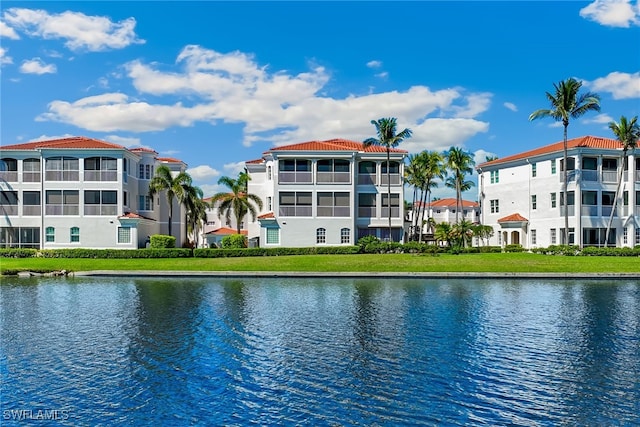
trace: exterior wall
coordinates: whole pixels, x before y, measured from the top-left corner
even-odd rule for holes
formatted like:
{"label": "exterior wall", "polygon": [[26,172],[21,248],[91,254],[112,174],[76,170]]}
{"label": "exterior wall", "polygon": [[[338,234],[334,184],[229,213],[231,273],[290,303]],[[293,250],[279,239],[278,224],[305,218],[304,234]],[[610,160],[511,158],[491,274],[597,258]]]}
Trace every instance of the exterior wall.
{"label": "exterior wall", "polygon": [[[561,169],[562,152],[528,159],[482,167],[479,174],[479,195],[481,202],[481,223],[494,227],[494,235],[490,240],[491,245],[502,245],[514,243],[514,237],[526,248],[543,247],[563,243],[564,215],[561,205],[561,194],[563,190],[563,173]],[[615,193],[617,185],[616,177],[621,168],[620,155],[622,150],[583,148],[568,151],[568,158],[575,158],[575,170],[569,170],[568,193],[574,192],[575,205],[569,207],[569,229],[574,229],[573,244],[584,246],[595,245],[602,246],[603,242],[585,240],[585,229],[593,228],[606,229],[612,207],[602,204],[603,193]],[[623,184],[617,202],[617,212],[612,223],[612,231],[615,235],[615,246],[633,246],[637,243],[636,232],[638,221],[635,192],[640,188],[636,176],[634,156],[629,156],[630,169],[624,172]],[[526,224],[497,222],[502,218],[517,213],[529,220]],[[618,172],[604,169],[603,165],[609,159],[617,159]],[[584,205],[583,198],[595,196],[595,205]],[[498,200],[499,212],[492,212],[492,200]],[[628,206],[622,205],[624,191],[628,192]],[[491,182],[492,173],[494,177],[498,170],[499,182]],[[627,231],[627,240],[623,239],[625,227]],[[554,161],[556,166],[554,174],[551,167]],[[552,202],[552,194],[555,194],[555,207]],[[595,163],[597,170],[585,169],[591,168]],[[532,199],[534,195],[536,204],[535,210]],[[537,175],[533,177],[533,164]]]}
{"label": "exterior wall", "polygon": [[[388,233],[388,215],[382,205],[382,199],[387,197],[386,173],[382,173],[382,165],[386,163],[386,153],[340,152],[305,151],[307,152],[271,152],[265,155],[262,163],[248,163],[247,168],[251,178],[249,182],[249,192],[258,195],[263,201],[262,215],[272,213],[274,217],[248,224],[249,240],[259,238],[260,246],[272,246],[303,247],[325,245],[355,244],[360,234],[372,234],[384,238]],[[397,163],[399,173],[392,175],[392,179],[391,194],[398,199],[397,212],[392,218],[392,228],[400,241],[403,237],[404,190],[402,181],[405,153],[391,153],[391,161]],[[311,161],[310,182],[300,183],[290,182],[285,173],[280,171],[280,161],[291,160]],[[304,214],[297,216],[288,214],[290,206],[280,206],[280,195],[284,192],[302,192],[311,194],[311,206],[305,207]],[[320,207],[323,214],[319,214],[318,193],[339,193],[348,194],[349,206],[332,206],[334,212],[330,216],[326,214],[326,206]],[[330,177],[317,169],[319,160],[337,160],[348,161],[349,167],[348,180],[346,173],[337,172],[332,176],[333,182],[327,182],[325,178]],[[372,161],[375,166],[372,182],[359,183],[359,161]],[[373,215],[360,215],[359,202],[359,194],[373,194],[375,198],[375,205],[365,210]],[[277,243],[267,243],[267,228],[277,229]],[[318,237],[319,229],[324,229],[324,238]]]}
{"label": "exterior wall", "polygon": [[[167,208],[163,193],[155,198],[152,210],[140,209],[139,197],[148,195],[148,180],[146,175],[140,180],[139,173],[139,164],[157,167],[160,163],[155,158],[155,152],[134,153],[125,149],[42,149],[36,150],[3,150],[0,159],[6,165],[5,159],[17,159],[17,171],[0,171],[0,190],[17,192],[18,206],[10,206],[3,201],[0,218],[0,247],[25,246],[13,239],[14,235],[26,228],[37,228],[38,238],[26,246],[45,249],[66,248],[120,248],[133,249],[144,246],[146,237],[152,234],[167,233],[166,223],[159,221],[166,218]],[[77,159],[79,169],[70,176],[62,175],[64,180],[52,180],[46,169],[46,159],[64,157]],[[77,191],[77,203],[72,203],[71,211],[65,212],[66,206],[56,203],[47,203],[47,191]],[[101,171],[85,170],[85,162],[92,157],[116,159],[116,170]],[[115,192],[116,204],[88,204],[85,191],[98,191],[101,199],[104,191]],[[184,227],[184,214],[180,208],[174,208],[173,235],[177,237],[177,245],[181,244]],[[37,180],[25,170],[24,159],[40,159],[40,174]],[[40,205],[25,206],[25,192],[40,192]],[[129,236],[129,243],[118,243],[119,227],[128,228],[121,237]],[[124,213],[134,213],[146,218],[128,218],[124,217]],[[78,232],[71,237],[71,228],[77,228]],[[174,168],[185,167],[180,162]]]}

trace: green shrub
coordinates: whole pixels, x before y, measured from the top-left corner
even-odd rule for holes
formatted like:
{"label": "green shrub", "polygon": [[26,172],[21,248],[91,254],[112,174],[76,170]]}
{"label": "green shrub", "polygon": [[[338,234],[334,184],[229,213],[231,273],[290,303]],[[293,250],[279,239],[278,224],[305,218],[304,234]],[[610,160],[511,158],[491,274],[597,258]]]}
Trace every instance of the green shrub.
{"label": "green shrub", "polygon": [[35,257],[39,254],[37,249],[18,248],[2,248],[0,251],[0,257],[9,258],[30,258]]}
{"label": "green shrub", "polygon": [[39,252],[39,256],[46,258],[82,258],[105,259],[122,259],[145,258],[184,258],[192,256],[192,250],[181,248],[157,249],[139,249],[135,250],[119,249],[93,249],[71,248],[69,249],[57,249],[43,250]]}
{"label": "green shrub", "polygon": [[637,247],[633,248],[625,247],[620,248],[616,247],[586,247],[581,251],[581,255],[586,256],[626,256],[624,257],[640,256],[640,248]]}
{"label": "green shrub", "polygon": [[324,254],[358,254],[360,248],[357,246],[325,246],[321,247],[313,247],[291,248],[284,247],[272,248],[231,248],[227,249],[203,248],[195,249],[193,253],[194,257],[203,258],[245,257],[258,256],[274,256],[297,255]]}
{"label": "green shrub", "polygon": [[519,244],[509,244],[504,247],[504,252],[511,253],[519,252],[523,252],[525,249]]}
{"label": "green shrub", "polygon": [[372,244],[379,243],[380,241],[376,236],[370,235],[366,235],[368,236],[364,236],[357,241],[357,245],[361,247],[362,248],[366,247],[368,244]]}
{"label": "green shrub", "polygon": [[478,248],[480,253],[500,253],[502,252],[502,248],[499,246],[481,246],[479,247]]}
{"label": "green shrub", "polygon": [[175,248],[176,239],[173,236],[156,234],[150,237],[150,249],[158,249]]}
{"label": "green shrub", "polygon": [[221,244],[222,248],[226,249],[247,248],[247,237],[243,235],[239,234],[235,234],[226,236],[222,239]]}

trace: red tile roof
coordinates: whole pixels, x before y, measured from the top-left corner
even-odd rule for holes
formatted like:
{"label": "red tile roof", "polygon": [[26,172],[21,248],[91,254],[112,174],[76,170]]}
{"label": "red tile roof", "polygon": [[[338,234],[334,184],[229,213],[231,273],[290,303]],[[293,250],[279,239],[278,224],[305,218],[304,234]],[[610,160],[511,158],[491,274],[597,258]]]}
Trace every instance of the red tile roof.
{"label": "red tile roof", "polygon": [[[480,164],[478,168],[501,164],[512,161],[527,159],[546,154],[563,151],[563,140],[555,143],[531,150],[513,155],[501,158]],[[619,141],[614,139],[591,136],[585,136],[577,138],[571,139],[567,141],[567,148],[570,149],[583,147],[601,149],[621,149],[622,145]]]}
{"label": "red tile roof", "polygon": [[502,218],[498,219],[498,223],[507,222],[527,222],[528,220],[519,214],[518,213],[514,213],[514,214],[509,215]]}
{"label": "red tile roof", "polygon": [[[374,152],[386,152],[386,148],[381,146],[372,145],[367,147],[361,142],[342,139],[330,139],[332,140],[320,141],[310,141],[289,145],[275,147],[266,152],[266,153],[274,151],[351,151]],[[407,151],[391,147],[390,152],[397,153],[407,153]]]}
{"label": "red tile roof", "polygon": [[161,162],[172,163],[183,163],[181,160],[169,157],[157,157],[157,160]]}
{"label": "red tile roof", "polygon": [[50,140],[30,142],[10,145],[0,147],[3,150],[22,150],[49,149],[116,149],[127,150],[124,146],[104,141],[81,136]]}
{"label": "red tile roof", "polygon": [[[226,227],[222,227],[208,232],[205,234],[214,235],[228,235],[237,234],[237,229],[233,229]],[[243,235],[247,235],[249,231],[245,230],[241,230],[241,234]]]}
{"label": "red tile roof", "polygon": [[275,215],[273,212],[269,212],[258,216],[257,219],[275,219]]}
{"label": "red tile roof", "polygon": [[260,158],[260,159],[251,160],[244,162],[247,164],[260,164],[264,162],[264,159]]}
{"label": "red tile roof", "polygon": [[144,152],[157,154],[158,153],[154,150],[149,148],[141,147],[137,147],[139,148],[134,148],[129,151],[134,152]]}
{"label": "red tile roof", "polygon": [[[446,198],[442,199],[431,201],[431,208],[438,207],[457,207],[457,202],[455,198]],[[461,203],[463,208],[476,208],[480,205],[476,202],[466,200],[462,200]],[[422,206],[422,202],[416,202],[416,206]]]}
{"label": "red tile roof", "polygon": [[118,217],[119,218],[138,219],[143,219],[155,221],[155,220],[151,218],[145,217],[136,213],[130,212],[126,212],[125,214]]}

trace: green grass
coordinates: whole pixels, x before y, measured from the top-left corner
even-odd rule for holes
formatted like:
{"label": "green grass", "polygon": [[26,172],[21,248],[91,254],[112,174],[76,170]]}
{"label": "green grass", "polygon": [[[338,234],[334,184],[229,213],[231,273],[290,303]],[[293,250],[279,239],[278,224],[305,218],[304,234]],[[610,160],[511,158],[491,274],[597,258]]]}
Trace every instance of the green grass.
{"label": "green grass", "polygon": [[499,254],[423,255],[400,254],[314,255],[280,256],[274,257],[159,259],[70,259],[26,258],[20,259],[0,258],[0,272],[21,270],[36,271],[52,271],[65,269],[71,271],[114,270],[137,271],[135,270],[218,271],[318,272],[480,272],[573,273],[640,273],[640,264],[636,257],[575,257],[543,255],[527,253],[497,253]]}

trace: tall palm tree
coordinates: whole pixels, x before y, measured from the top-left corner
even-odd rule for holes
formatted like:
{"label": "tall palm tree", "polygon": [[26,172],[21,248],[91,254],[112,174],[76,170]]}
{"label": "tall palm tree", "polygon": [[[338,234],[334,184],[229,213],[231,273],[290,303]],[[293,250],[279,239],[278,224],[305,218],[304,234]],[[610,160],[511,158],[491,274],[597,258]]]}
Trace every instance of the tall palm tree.
{"label": "tall palm tree", "polygon": [[188,241],[189,234],[192,234],[194,239],[195,247],[198,247],[198,232],[203,221],[206,221],[207,216],[206,211],[208,206],[206,202],[203,201],[203,192],[199,187],[190,185],[184,187],[184,196],[182,202],[186,208],[185,217],[185,226],[186,230],[185,235]]}
{"label": "tall palm tree", "polygon": [[421,223],[424,223],[424,211],[426,205],[428,218],[426,223],[430,224],[429,220],[431,211],[431,199],[432,189],[438,187],[437,179],[443,180],[446,174],[446,170],[444,164],[444,157],[442,153],[434,151],[426,151],[421,155],[425,164],[425,176],[424,191],[426,198],[424,201],[422,210]]}
{"label": "tall palm tree", "polygon": [[467,191],[475,184],[471,181],[465,181],[466,175],[471,174],[475,163],[472,154],[458,147],[451,147],[445,154],[446,167],[452,172],[452,176],[447,179],[446,183],[447,187],[454,188],[456,192],[456,224],[458,221],[458,215],[462,208],[462,192]]}
{"label": "tall palm tree", "polygon": [[387,201],[389,205],[388,214],[389,239],[392,240],[391,213],[391,195],[390,172],[390,149],[398,146],[403,140],[411,137],[412,133],[410,129],[406,128],[400,132],[396,134],[397,124],[397,118],[382,118],[378,120],[372,120],[371,122],[376,128],[377,138],[368,138],[363,142],[366,147],[373,145],[381,146],[386,148],[387,184]]}
{"label": "tall palm tree", "polygon": [[[421,160],[420,154],[409,155],[409,161],[404,171],[405,173],[405,183],[413,187],[413,194],[411,207],[412,213],[412,218],[411,237],[414,237],[418,226],[420,207],[417,202],[422,199],[422,190],[424,186],[424,164]],[[421,232],[417,232],[421,235]]]}
{"label": "tall palm tree", "polygon": [[248,182],[250,178],[247,172],[243,171],[237,176],[239,177],[235,179],[225,176],[221,177],[218,181],[218,184],[226,186],[230,191],[226,192],[219,192],[212,197],[211,204],[212,209],[219,201],[218,211],[220,216],[224,216],[228,222],[232,215],[236,218],[237,234],[241,234],[241,223],[243,218],[250,213],[254,221],[258,211],[254,205],[257,205],[260,210],[263,206],[262,200],[255,194],[248,193]]}
{"label": "tall palm tree", "polygon": [[[568,179],[567,162],[567,129],[571,119],[578,118],[590,111],[600,111],[600,98],[598,94],[588,92],[580,94],[582,83],[573,78],[569,78],[554,85],[555,93],[546,92],[546,96],[550,103],[551,109],[540,109],[533,112],[529,117],[530,121],[540,118],[546,117],[550,117],[557,121],[561,121],[564,129],[563,136],[563,193],[567,195],[567,183]],[[564,220],[565,224],[564,233],[564,242],[568,245],[568,214],[567,205],[568,197],[564,197]]]}
{"label": "tall palm tree", "polygon": [[640,136],[640,125],[638,125],[638,117],[636,116],[629,120],[624,116],[621,116],[620,121],[618,122],[613,121],[609,123],[609,127],[622,145],[623,150],[621,155],[620,162],[621,166],[614,198],[614,202],[608,222],[606,232],[604,245],[607,247],[611,227],[621,187],[624,168],[624,165],[627,160],[628,149],[636,149]]}
{"label": "tall palm tree", "polygon": [[156,170],[154,175],[149,183],[149,196],[153,196],[164,191],[166,195],[166,199],[169,207],[168,224],[168,234],[172,236],[172,222],[174,201],[176,197],[181,205],[184,199],[184,194],[186,186],[190,186],[192,182],[191,176],[185,172],[178,172],[175,176],[169,167],[165,165],[161,165]]}

